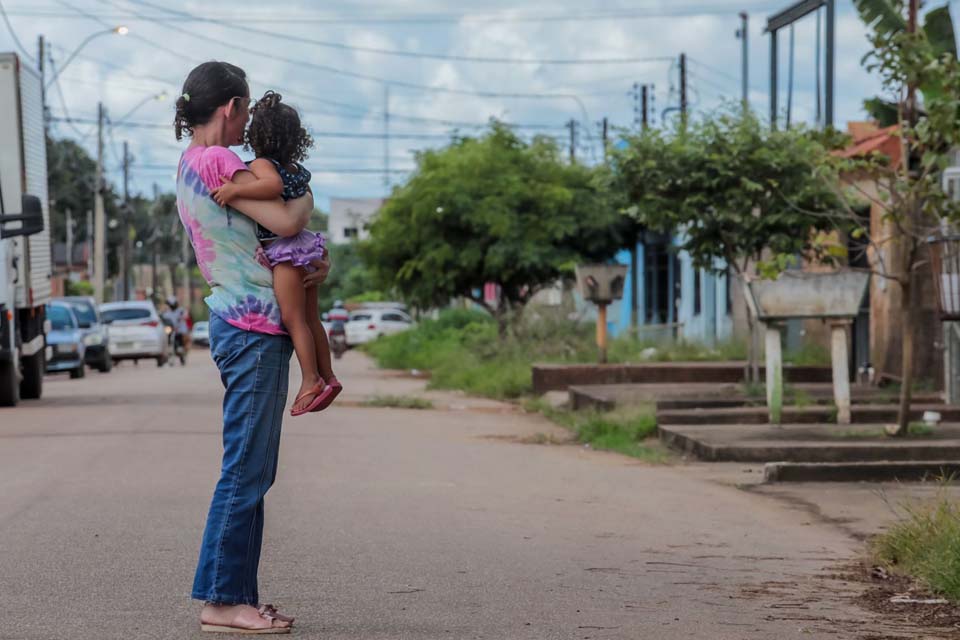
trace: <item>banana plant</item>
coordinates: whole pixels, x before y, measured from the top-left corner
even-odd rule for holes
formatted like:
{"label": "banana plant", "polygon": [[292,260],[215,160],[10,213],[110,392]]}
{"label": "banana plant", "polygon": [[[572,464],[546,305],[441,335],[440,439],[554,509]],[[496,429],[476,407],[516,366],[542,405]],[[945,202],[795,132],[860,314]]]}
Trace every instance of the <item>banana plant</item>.
{"label": "banana plant", "polygon": [[[853,2],[862,20],[877,33],[892,39],[906,33],[908,26],[903,14],[903,2],[895,0],[854,0]],[[918,30],[918,34],[927,40],[936,58],[947,55],[956,59],[958,54],[954,27],[948,4],[925,13],[923,26]],[[878,96],[864,101],[865,110],[883,127],[895,125],[899,123],[898,103]],[[922,98],[926,100],[937,97],[942,94],[942,87],[928,83],[918,86]],[[866,54],[864,61],[872,55]]]}

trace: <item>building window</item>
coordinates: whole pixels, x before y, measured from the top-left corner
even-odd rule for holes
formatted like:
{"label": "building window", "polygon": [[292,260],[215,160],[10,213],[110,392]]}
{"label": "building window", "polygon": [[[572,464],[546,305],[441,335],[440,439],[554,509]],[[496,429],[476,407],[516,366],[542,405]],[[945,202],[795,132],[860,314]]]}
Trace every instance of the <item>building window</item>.
{"label": "building window", "polygon": [[344,237],[348,239],[353,239],[358,237],[358,229],[355,227],[344,228]]}

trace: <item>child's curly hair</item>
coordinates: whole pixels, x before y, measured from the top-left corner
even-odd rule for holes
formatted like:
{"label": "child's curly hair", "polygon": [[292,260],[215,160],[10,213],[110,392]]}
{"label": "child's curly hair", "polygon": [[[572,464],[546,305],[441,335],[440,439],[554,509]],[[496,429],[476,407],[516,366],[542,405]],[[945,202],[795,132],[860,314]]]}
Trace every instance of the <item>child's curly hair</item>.
{"label": "child's curly hair", "polygon": [[313,145],[313,139],[302,126],[298,113],[293,107],[281,102],[283,96],[273,91],[267,91],[263,96],[251,109],[251,121],[245,135],[245,148],[254,152],[257,157],[269,157],[284,166],[304,160],[307,156],[307,152]]}

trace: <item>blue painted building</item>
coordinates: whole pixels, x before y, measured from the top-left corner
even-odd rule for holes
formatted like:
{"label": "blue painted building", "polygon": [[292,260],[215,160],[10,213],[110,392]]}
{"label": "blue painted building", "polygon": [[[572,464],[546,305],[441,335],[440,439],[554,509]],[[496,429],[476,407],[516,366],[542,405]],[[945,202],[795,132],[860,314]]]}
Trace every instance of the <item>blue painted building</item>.
{"label": "blue painted building", "polygon": [[[690,255],[678,248],[681,243],[677,236],[662,234],[647,234],[637,245],[637,271],[638,325],[640,338],[661,339],[671,337],[679,337],[689,341],[711,344],[730,339],[733,329],[731,298],[726,275],[694,268]],[[608,314],[609,332],[615,336],[630,331],[633,286],[632,275],[629,271],[623,299],[610,307]],[[617,262],[630,266],[630,250],[623,250],[616,257]],[[723,268],[723,263],[718,261],[718,267]]]}

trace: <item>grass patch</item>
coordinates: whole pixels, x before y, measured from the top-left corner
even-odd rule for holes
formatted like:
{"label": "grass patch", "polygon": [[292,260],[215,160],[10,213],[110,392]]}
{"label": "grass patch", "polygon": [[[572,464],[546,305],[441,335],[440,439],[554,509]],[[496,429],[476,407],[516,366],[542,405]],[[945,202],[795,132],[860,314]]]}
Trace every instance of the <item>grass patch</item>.
{"label": "grass patch", "polygon": [[[495,322],[485,313],[463,309],[443,311],[437,319],[423,320],[409,331],[381,338],[365,346],[364,350],[383,368],[427,370],[431,372],[430,388],[462,390],[472,394],[500,399],[516,399],[532,392],[532,364],[537,363],[571,364],[596,362],[595,332],[593,324],[572,322],[558,312],[538,309],[529,310],[507,338],[499,339]],[[731,342],[712,348],[686,342],[640,340],[621,336],[611,342],[608,353],[610,362],[618,363],[650,361],[697,361],[739,359],[745,355],[743,345]],[[654,349],[653,356],[648,352],[645,357],[644,350]]]}
{"label": "grass patch", "polygon": [[905,517],[886,532],[875,539],[872,546],[875,557],[879,563],[899,572],[908,574],[920,580],[932,590],[956,602],[960,600],[960,503],[949,498],[944,491],[936,499],[926,503],[905,506]]}
{"label": "grass patch", "polygon": [[434,408],[433,402],[428,399],[416,397],[389,395],[377,395],[363,400],[363,406],[381,408],[395,408],[406,409],[429,410]]}
{"label": "grass patch", "polygon": [[786,351],[783,356],[783,363],[799,366],[831,366],[831,354],[829,349],[821,344],[811,343],[804,343],[800,348]]}
{"label": "grass patch", "polygon": [[589,411],[577,412],[553,407],[540,399],[525,401],[524,408],[529,411],[540,412],[552,421],[572,431],[578,442],[589,445],[594,449],[612,451],[650,462],[663,463],[669,460],[669,454],[655,438],[656,422],[653,406],[636,406],[622,408],[607,412]]}
{"label": "grass patch", "polygon": [[610,343],[608,349],[608,358],[611,363],[662,362],[689,362],[745,360],[747,356],[746,343],[741,341],[726,341],[712,347],[692,341],[667,339],[661,340],[639,339],[626,335],[615,338]]}

